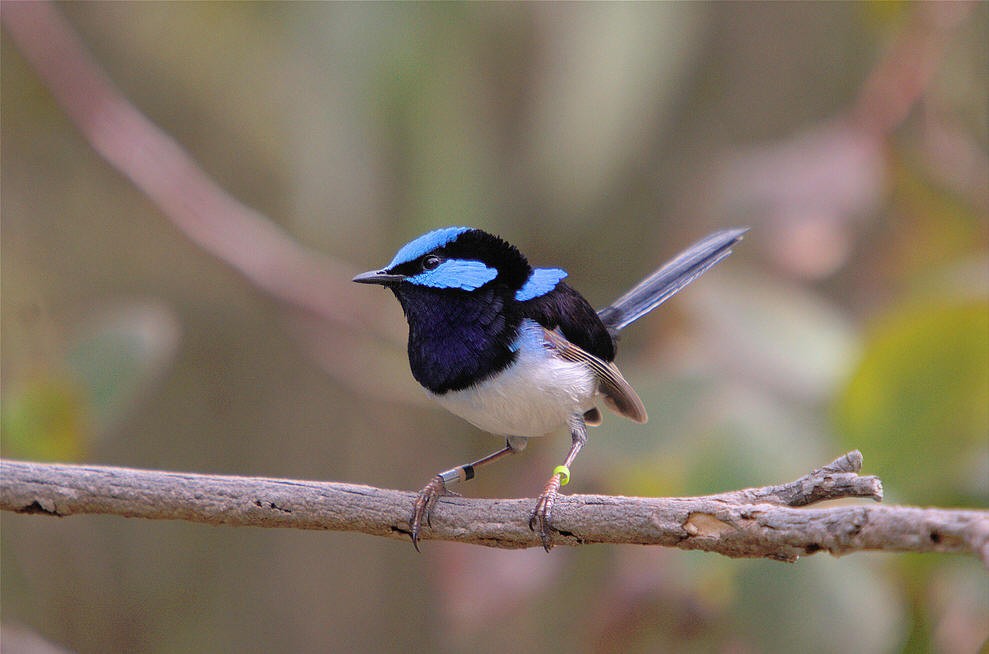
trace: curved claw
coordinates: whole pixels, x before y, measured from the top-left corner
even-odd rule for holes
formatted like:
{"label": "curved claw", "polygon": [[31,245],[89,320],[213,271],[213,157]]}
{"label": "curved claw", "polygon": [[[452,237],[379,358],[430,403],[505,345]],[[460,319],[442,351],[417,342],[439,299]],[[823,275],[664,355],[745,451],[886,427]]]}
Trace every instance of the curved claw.
{"label": "curved claw", "polygon": [[546,484],[538,499],[529,521],[530,530],[536,531],[539,535],[546,553],[554,547],[551,541],[552,521],[552,510],[561,485],[559,474],[554,474]]}
{"label": "curved claw", "polygon": [[447,487],[441,475],[436,475],[428,484],[421,489],[414,504],[412,513],[409,520],[410,534],[413,545],[417,552],[420,551],[419,544],[419,536],[423,519],[425,519],[427,525],[431,527],[431,511],[440,497],[453,494]]}

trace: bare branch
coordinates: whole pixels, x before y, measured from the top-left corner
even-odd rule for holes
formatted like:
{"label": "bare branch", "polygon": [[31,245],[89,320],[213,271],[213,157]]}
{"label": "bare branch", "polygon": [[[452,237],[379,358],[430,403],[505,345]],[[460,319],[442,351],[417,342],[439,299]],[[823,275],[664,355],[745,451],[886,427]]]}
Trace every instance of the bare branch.
{"label": "bare branch", "polygon": [[[861,550],[975,553],[989,564],[989,511],[866,505],[848,505],[809,509],[800,507],[826,499],[849,497],[881,498],[881,483],[874,477],[858,477],[861,455],[856,450],[792,483],[700,497],[655,498],[579,495],[561,497],[554,511],[555,544],[625,543],[655,545],[710,551],[733,557],[760,557],[793,562],[800,556],[824,550],[836,555]],[[175,519],[219,525],[355,531],[378,536],[407,539],[407,523],[414,493],[340,483],[190,474],[97,466],[30,463],[0,460],[0,510],[47,515],[107,514],[154,519]],[[446,540],[503,548],[541,547],[539,537],[527,527],[534,499],[477,499],[442,497],[422,539]]]}
{"label": "bare branch", "polygon": [[861,469],[863,458],[858,449],[846,454],[825,466],[793,482],[779,485],[753,489],[745,489],[711,497],[714,499],[723,499],[735,504],[751,504],[766,503],[794,507],[805,506],[821,501],[851,497],[871,498],[878,502],[883,499],[883,490],[881,481],[875,476],[862,477],[857,474]]}

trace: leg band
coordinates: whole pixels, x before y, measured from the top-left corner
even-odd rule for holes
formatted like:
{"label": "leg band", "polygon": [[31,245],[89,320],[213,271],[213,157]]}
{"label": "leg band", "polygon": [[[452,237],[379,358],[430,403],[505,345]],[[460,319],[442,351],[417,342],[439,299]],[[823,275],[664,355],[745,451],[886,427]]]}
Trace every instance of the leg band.
{"label": "leg band", "polygon": [[458,467],[443,472],[438,475],[442,480],[445,485],[461,481],[462,468]]}
{"label": "leg band", "polygon": [[553,471],[553,475],[560,475],[560,485],[564,486],[568,484],[570,480],[570,471],[568,467],[564,465],[559,465]]}

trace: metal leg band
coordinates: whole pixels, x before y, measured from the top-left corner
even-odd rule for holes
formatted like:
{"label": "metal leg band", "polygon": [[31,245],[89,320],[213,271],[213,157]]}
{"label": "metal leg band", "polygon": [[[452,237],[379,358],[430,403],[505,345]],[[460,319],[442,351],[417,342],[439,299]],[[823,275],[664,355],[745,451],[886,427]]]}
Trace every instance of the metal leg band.
{"label": "metal leg band", "polygon": [[463,467],[458,467],[443,472],[438,475],[445,485],[461,481],[463,480],[462,473]]}

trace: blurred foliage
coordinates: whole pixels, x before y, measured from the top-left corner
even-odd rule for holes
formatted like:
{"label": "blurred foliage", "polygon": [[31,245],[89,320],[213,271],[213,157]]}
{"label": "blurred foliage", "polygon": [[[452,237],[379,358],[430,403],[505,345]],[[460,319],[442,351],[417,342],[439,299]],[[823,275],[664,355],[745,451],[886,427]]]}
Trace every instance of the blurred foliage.
{"label": "blurred foliage", "polygon": [[[930,3],[393,4],[325,3],[68,3],[57,5],[121,91],[234,196],[267,215],[302,243],[363,270],[387,260],[399,244],[437,224],[471,224],[503,234],[539,265],[561,265],[594,305],[602,306],[683,246],[719,226],[752,226],[734,256],[623,337],[619,363],[646,403],[652,421],[645,427],[607,415],[575,465],[573,491],[678,496],[788,481],[854,447],[864,451],[866,473],[882,476],[889,501],[976,506],[989,502],[989,137],[988,4],[971,5],[959,23]],[[77,651],[471,651],[974,652],[989,638],[987,575],[975,559],[943,556],[816,555],[793,565],[635,547],[506,552],[428,542],[421,557],[405,544],[358,535],[222,529],[99,518],[58,521],[2,514],[3,623]],[[5,456],[227,473],[339,480],[416,489],[435,472],[487,452],[497,441],[440,412],[422,408],[400,347],[367,334],[306,326],[186,237],[91,149],[58,108],[5,33],[0,45],[2,372],[2,449]],[[934,76],[886,80],[891,103],[923,90],[892,133],[872,132],[848,117],[891,44],[918,25],[939,35],[915,63]],[[472,482],[468,495],[533,495],[567,445],[557,437],[533,441],[525,454]],[[382,292],[380,321],[399,323],[402,311]]]}
{"label": "blurred foliage", "polygon": [[883,317],[866,341],[864,355],[837,402],[837,422],[845,444],[861,448],[869,461],[875,458],[874,469],[883,480],[892,500],[910,503],[986,506],[989,501],[989,484],[986,480],[986,431],[989,415],[989,299],[950,304],[939,301],[903,308]]}
{"label": "blurred foliage", "polygon": [[90,452],[90,443],[111,430],[126,412],[134,411],[141,396],[169,364],[177,344],[178,328],[172,315],[164,308],[149,304],[136,304],[100,314],[98,322],[74,339],[64,357],[51,368],[7,391],[0,415],[4,455],[37,460],[83,461]]}
{"label": "blurred foliage", "polygon": [[2,444],[4,455],[35,460],[64,461],[81,461],[86,450],[84,443],[87,431],[86,406],[76,385],[65,380],[47,376],[25,384],[16,392],[12,392],[4,399],[0,422],[3,437]]}

